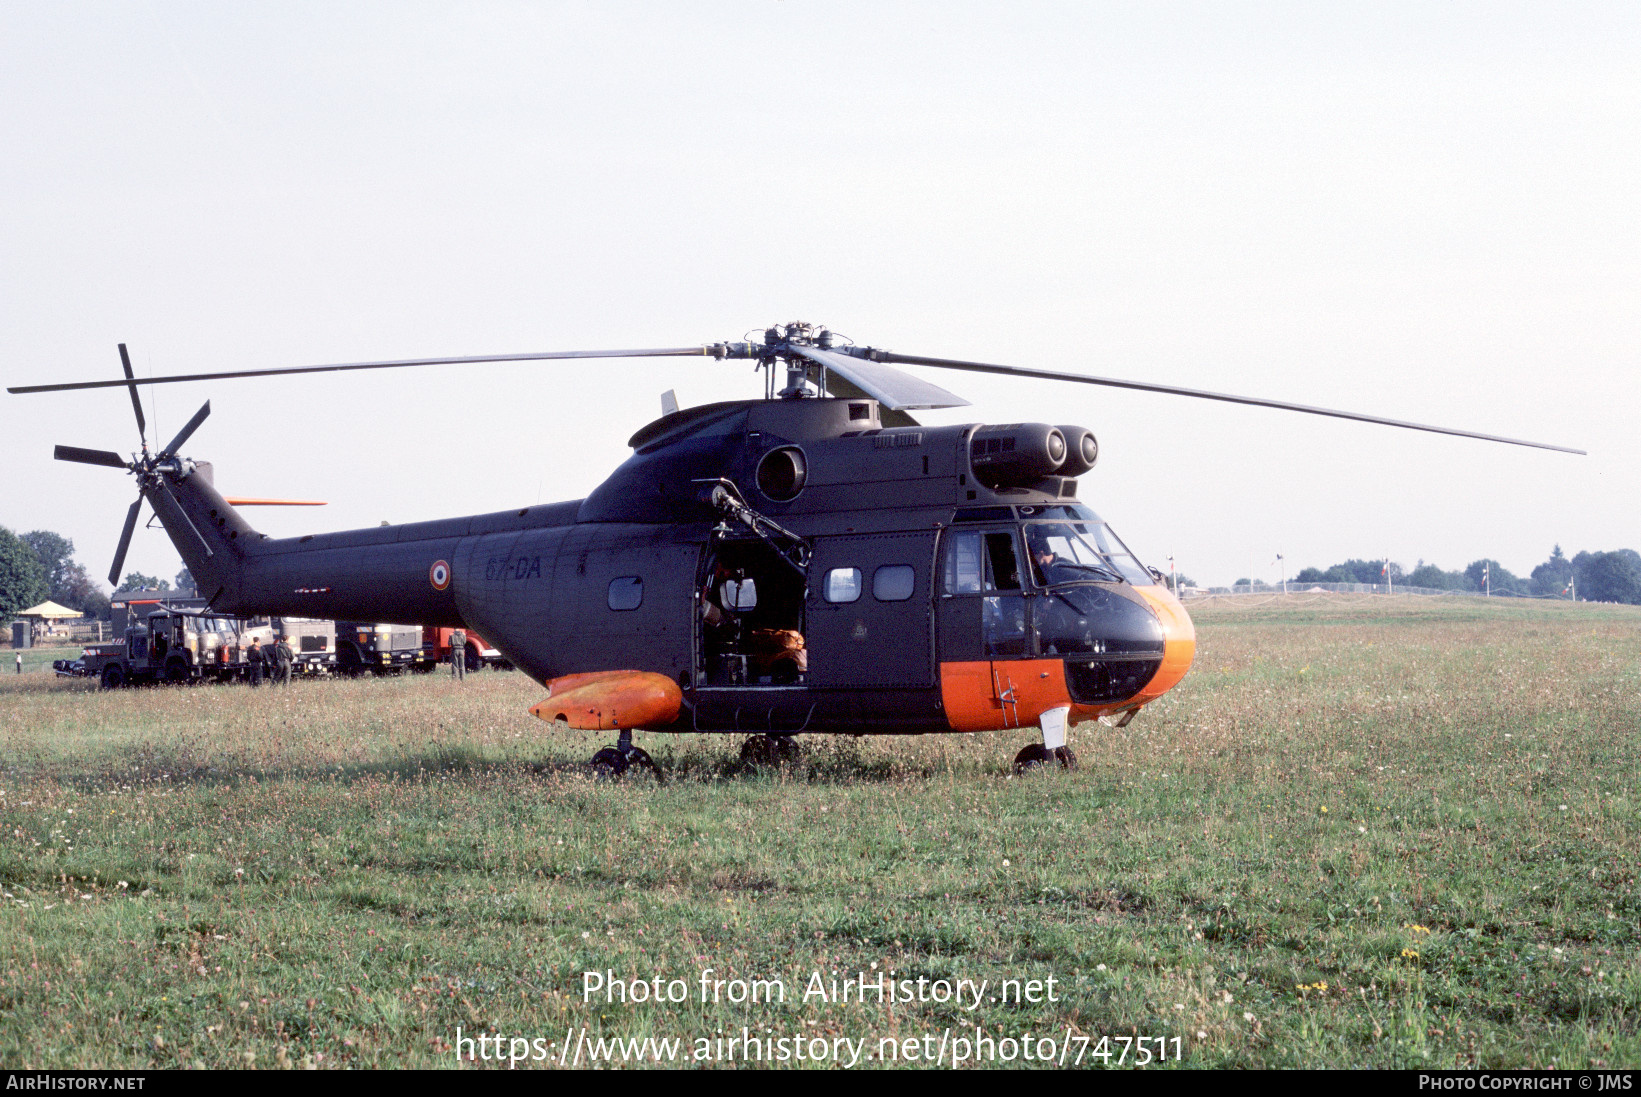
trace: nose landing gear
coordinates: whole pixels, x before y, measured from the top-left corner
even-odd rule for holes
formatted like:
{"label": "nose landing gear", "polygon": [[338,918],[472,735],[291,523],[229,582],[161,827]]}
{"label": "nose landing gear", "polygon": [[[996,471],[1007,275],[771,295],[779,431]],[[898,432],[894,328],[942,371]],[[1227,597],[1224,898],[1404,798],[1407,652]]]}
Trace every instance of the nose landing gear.
{"label": "nose landing gear", "polygon": [[595,776],[602,778],[619,778],[635,767],[648,770],[658,783],[664,783],[664,776],[659,766],[646,751],[633,745],[631,729],[620,729],[617,746],[603,748],[596,752],[590,764]]}
{"label": "nose landing gear", "polygon": [[1057,762],[1064,770],[1075,771],[1078,767],[1078,762],[1075,754],[1067,744],[1069,705],[1044,711],[1040,717],[1043,742],[1024,747],[1016,756],[1013,763],[1013,771],[1017,774],[1040,768],[1051,762]]}

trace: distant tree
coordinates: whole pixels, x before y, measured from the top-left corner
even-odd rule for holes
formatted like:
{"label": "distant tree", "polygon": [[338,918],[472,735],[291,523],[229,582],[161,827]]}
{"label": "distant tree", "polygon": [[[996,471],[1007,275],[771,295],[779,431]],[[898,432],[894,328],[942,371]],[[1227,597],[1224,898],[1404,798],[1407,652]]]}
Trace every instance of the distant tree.
{"label": "distant tree", "polygon": [[127,573],[115,593],[140,590],[151,590],[170,591],[170,585],[167,581],[133,571]]}
{"label": "distant tree", "polygon": [[63,605],[86,611],[88,604],[94,604],[100,599],[103,605],[107,604],[108,598],[102,592],[99,584],[89,576],[82,564],[76,561],[70,563],[59,586],[53,591],[52,598]]}
{"label": "distant tree", "polygon": [[74,564],[73,558],[74,548],[72,541],[54,532],[41,530],[35,530],[22,535],[22,539],[32,548],[41,564],[48,589],[48,597],[62,603],[65,583]]}
{"label": "distant tree", "polygon": [[1252,588],[1252,580],[1248,578],[1238,578],[1232,587],[1245,586]]}
{"label": "distant tree", "polygon": [[1176,573],[1172,575],[1166,575],[1166,585],[1177,594],[1180,589],[1187,587],[1193,587],[1197,585],[1194,580],[1182,573]]}
{"label": "distant tree", "polygon": [[1318,583],[1328,581],[1323,571],[1314,567],[1308,567],[1298,572],[1293,581],[1297,583]]}
{"label": "distant tree", "polygon": [[[1348,574],[1349,578],[1329,579],[1335,582],[1351,582],[1367,584],[1384,584],[1387,580],[1385,560],[1365,560],[1352,558],[1327,570],[1329,574]],[[1402,566],[1391,561],[1388,566],[1388,578],[1394,582],[1404,582]]]}
{"label": "distant tree", "polygon": [[41,562],[31,546],[8,529],[0,526],[0,622],[9,622],[19,611],[43,601],[50,593]]}
{"label": "distant tree", "polygon": [[1571,596],[1564,593],[1573,574],[1573,563],[1565,556],[1558,543],[1547,560],[1533,569],[1531,573],[1531,590],[1533,594],[1544,596]]}
{"label": "distant tree", "polygon": [[175,584],[175,589],[178,593],[188,597],[194,597],[198,595],[197,585],[188,568],[184,566],[177,574],[174,580]]}
{"label": "distant tree", "polygon": [[[1528,582],[1510,572],[1495,560],[1485,558],[1471,562],[1465,569],[1464,576],[1470,590],[1479,591],[1487,589],[1496,594],[1529,594],[1530,588]],[[1487,579],[1484,584],[1484,571]]]}
{"label": "distant tree", "polygon": [[87,616],[105,621],[111,620],[111,604],[109,596],[99,589],[93,588],[74,606]]}
{"label": "distant tree", "polygon": [[1435,564],[1421,564],[1403,578],[1402,582],[1410,586],[1441,590],[1463,590],[1468,589],[1465,577],[1462,573],[1445,571]]}
{"label": "distant tree", "polygon": [[1578,596],[1583,600],[1641,604],[1641,565],[1636,562],[1634,550],[1619,550],[1614,552],[1580,553],[1574,560]]}

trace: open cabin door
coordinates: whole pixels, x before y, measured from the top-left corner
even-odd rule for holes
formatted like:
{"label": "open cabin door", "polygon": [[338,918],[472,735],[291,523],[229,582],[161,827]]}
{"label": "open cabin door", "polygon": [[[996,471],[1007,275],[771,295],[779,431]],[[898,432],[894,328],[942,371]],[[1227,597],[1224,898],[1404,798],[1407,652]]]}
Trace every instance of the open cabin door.
{"label": "open cabin door", "polygon": [[809,568],[807,611],[808,685],[824,687],[932,687],[935,681],[932,600],[935,534],[923,532],[815,538]]}

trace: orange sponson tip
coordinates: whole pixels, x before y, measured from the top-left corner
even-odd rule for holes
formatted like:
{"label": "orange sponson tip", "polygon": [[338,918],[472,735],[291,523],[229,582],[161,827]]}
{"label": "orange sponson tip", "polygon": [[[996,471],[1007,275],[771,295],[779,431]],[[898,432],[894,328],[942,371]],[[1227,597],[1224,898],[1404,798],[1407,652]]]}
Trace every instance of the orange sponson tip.
{"label": "orange sponson tip", "polygon": [[231,506],[312,506],[327,505],[326,501],[274,499],[239,497],[228,497],[224,500]]}
{"label": "orange sponson tip", "polygon": [[663,674],[632,670],[618,670],[571,674],[547,681],[548,697],[530,708],[531,713],[546,722],[564,721],[572,728],[580,730],[607,730],[665,726],[676,720],[683,701],[682,691],[677,682]]}

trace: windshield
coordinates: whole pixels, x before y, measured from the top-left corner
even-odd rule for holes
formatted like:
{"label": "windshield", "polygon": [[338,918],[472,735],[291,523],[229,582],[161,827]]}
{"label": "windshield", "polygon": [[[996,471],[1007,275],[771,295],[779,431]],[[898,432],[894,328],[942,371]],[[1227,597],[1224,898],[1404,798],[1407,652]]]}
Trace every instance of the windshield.
{"label": "windshield", "polygon": [[1041,586],[1078,581],[1128,582],[1134,585],[1153,585],[1153,578],[1104,523],[1096,520],[1071,522],[1053,521],[1028,522],[1025,526],[1027,544],[1034,575]]}

